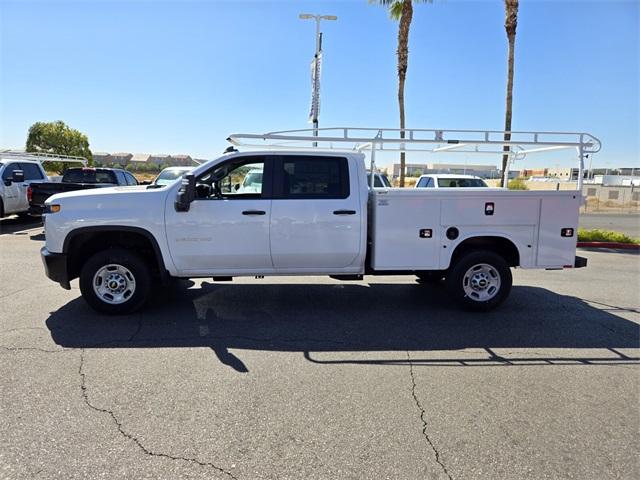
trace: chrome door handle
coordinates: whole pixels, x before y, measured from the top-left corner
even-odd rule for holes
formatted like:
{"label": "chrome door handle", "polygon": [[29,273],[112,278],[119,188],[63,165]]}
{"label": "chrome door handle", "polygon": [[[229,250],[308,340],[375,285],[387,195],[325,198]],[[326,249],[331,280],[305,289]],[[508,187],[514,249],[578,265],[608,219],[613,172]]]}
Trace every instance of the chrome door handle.
{"label": "chrome door handle", "polygon": [[242,214],[245,215],[265,215],[266,213],[265,211],[255,210],[245,210],[247,211],[242,211]]}
{"label": "chrome door handle", "polygon": [[337,210],[332,213],[335,215],[355,215],[357,212],[354,210]]}

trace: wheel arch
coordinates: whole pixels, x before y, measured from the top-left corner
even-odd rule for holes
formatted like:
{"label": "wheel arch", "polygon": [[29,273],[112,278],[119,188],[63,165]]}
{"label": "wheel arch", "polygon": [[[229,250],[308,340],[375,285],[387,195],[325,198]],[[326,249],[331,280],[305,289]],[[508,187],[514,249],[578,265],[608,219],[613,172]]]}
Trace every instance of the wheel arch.
{"label": "wheel arch", "polygon": [[66,237],[63,244],[63,253],[67,255],[67,268],[69,280],[73,279],[78,277],[83,264],[88,258],[98,252],[109,248],[120,247],[135,251],[139,255],[148,263],[155,275],[160,277],[163,282],[169,278],[169,274],[166,268],[161,249],[154,235],[144,228],[128,226],[110,226],[96,226],[82,227],[71,231]]}
{"label": "wheel arch", "polygon": [[449,268],[455,264],[456,260],[466,253],[476,250],[487,250],[502,256],[510,267],[515,267],[520,266],[521,254],[514,241],[506,236],[493,234],[486,235],[481,235],[471,236],[458,243],[452,252],[447,266]]}

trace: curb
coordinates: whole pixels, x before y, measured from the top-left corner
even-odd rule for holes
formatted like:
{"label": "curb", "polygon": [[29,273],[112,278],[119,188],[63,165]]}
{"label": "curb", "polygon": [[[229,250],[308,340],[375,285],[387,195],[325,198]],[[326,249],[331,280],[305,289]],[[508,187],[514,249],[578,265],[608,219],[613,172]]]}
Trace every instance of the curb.
{"label": "curb", "polygon": [[577,248],[598,248],[619,249],[636,250],[640,250],[640,244],[621,243],[613,242],[577,242]]}

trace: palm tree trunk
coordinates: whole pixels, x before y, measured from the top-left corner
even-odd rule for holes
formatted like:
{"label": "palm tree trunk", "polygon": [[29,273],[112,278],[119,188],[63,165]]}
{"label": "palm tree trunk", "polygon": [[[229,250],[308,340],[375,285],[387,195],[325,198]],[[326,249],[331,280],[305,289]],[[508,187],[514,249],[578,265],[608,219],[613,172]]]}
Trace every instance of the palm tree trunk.
{"label": "palm tree trunk", "polygon": [[[409,32],[413,11],[411,0],[403,0],[402,11],[399,24],[397,56],[398,58],[398,98],[400,118],[400,138],[405,138],[405,115],[404,92],[405,83],[408,64],[408,46]],[[405,178],[406,158],[404,150],[400,155],[400,187],[405,187]]]}
{"label": "palm tree trunk", "polygon": [[[513,89],[514,67],[514,56],[519,0],[505,0],[505,28],[508,40],[508,65],[507,80],[506,99],[505,122],[504,131],[510,132],[512,127],[512,109]],[[508,182],[508,173],[507,168],[510,146],[503,146],[502,170],[503,174],[502,179],[502,186],[507,188]],[[504,141],[511,141],[511,135],[507,132],[504,136]]]}
{"label": "palm tree trunk", "polygon": [[[508,72],[507,79],[506,102],[505,125],[503,130],[510,132],[512,127],[512,111],[513,89],[514,65],[515,33],[508,36]],[[508,158],[509,157],[508,153],[504,153],[502,160],[502,169],[503,173],[502,186],[507,187],[508,171],[505,175],[505,169],[507,168]],[[506,133],[504,136],[504,141],[508,141],[512,138],[510,133]],[[509,146],[503,146],[503,152],[509,152],[510,148]]]}

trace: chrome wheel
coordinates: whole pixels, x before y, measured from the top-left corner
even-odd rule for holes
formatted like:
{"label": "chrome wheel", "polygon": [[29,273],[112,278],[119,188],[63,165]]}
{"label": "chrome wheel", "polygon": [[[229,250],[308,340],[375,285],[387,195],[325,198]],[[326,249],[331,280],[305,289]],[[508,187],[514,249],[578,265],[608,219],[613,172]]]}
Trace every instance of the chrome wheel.
{"label": "chrome wheel", "polygon": [[100,268],[94,275],[92,284],[94,292],[98,298],[107,303],[115,305],[124,303],[131,298],[135,291],[136,287],[135,277],[130,270],[123,266],[118,264],[109,264]]}
{"label": "chrome wheel", "polygon": [[479,302],[485,302],[495,297],[500,290],[501,282],[500,273],[491,265],[483,263],[472,266],[467,270],[463,277],[463,289],[466,297]]}

